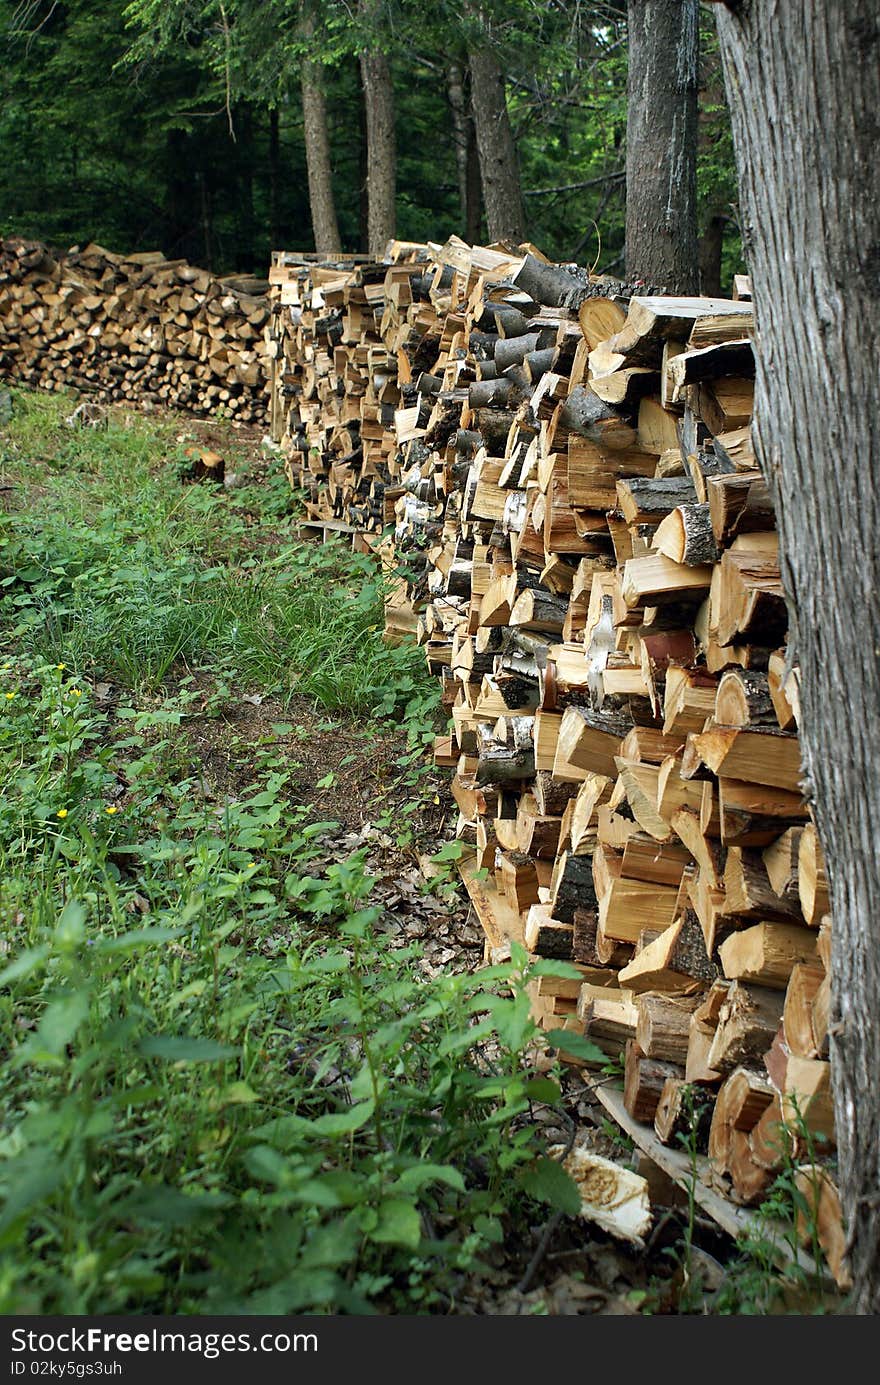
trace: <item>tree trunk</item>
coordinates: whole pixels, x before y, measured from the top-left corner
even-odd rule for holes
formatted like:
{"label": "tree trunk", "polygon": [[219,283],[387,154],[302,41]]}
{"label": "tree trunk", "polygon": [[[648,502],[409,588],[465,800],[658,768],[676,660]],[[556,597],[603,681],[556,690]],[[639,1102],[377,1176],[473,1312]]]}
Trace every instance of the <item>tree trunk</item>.
{"label": "tree trunk", "polygon": [[465,237],[473,245],[481,240],[482,200],[481,176],[474,124],[468,92],[467,122],[466,176],[465,197]]}
{"label": "tree trunk", "polygon": [[331,156],[323,79],[320,65],[303,60],[301,74],[301,90],[311,217],[316,251],[322,255],[339,254],[341,248],[332,183]]}
{"label": "tree trunk", "polygon": [[376,258],[383,258],[388,240],[394,239],[396,228],[396,153],[393,86],[390,64],[387,55],[378,51],[362,53],[360,60],[366,122],[367,145],[368,251]]}
{"label": "tree trunk", "polygon": [[629,51],[626,184],[626,273],[674,294],[695,294],[698,290],[696,178],[698,63],[698,0],[628,0]]}
{"label": "tree trunk", "polygon": [[699,240],[699,264],[700,292],[705,295],[716,297],[721,296],[721,273],[724,233],[728,217],[721,214],[710,214],[707,219],[704,231]]}
{"label": "tree trunk", "polygon": [[877,361],[880,356],[880,164],[877,159],[880,101],[880,21],[875,0],[805,0],[799,4],[752,0],[740,9],[718,11],[718,25],[739,170],[745,242],[749,256],[757,318],[756,451],[774,498],[780,531],[781,561],[800,666],[804,782],[827,858],[832,897],[834,1014],[831,1032],[841,1194],[851,1242],[855,1312],[880,1312],[880,949],[876,937],[880,908],[880,789],[875,736],[880,703],[880,489],[880,436]]}
{"label": "tree trunk", "polygon": [[481,200],[480,177],[473,118],[466,86],[466,74],[457,62],[451,62],[448,71],[448,93],[453,123],[463,237],[472,245],[479,239],[480,231]]}
{"label": "tree trunk", "polygon": [[516,245],[525,239],[525,223],[516,148],[507,110],[504,75],[494,51],[488,46],[473,50],[468,57],[471,79],[471,96],[483,194],[490,240],[506,240]]}
{"label": "tree trunk", "polygon": [[357,110],[358,132],[358,172],[359,176],[358,193],[358,242],[361,252],[367,253],[369,238],[368,174],[369,170],[369,160],[367,142],[367,125],[364,99],[360,78],[360,65],[358,60],[358,91]]}

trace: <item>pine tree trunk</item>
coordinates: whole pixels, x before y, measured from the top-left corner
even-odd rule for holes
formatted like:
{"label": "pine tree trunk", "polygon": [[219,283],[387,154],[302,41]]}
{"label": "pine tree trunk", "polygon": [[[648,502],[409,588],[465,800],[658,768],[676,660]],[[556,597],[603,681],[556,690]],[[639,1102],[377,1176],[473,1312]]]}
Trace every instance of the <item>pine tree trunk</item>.
{"label": "pine tree trunk", "polygon": [[368,243],[369,253],[377,258],[384,256],[387,242],[394,238],[396,229],[396,151],[393,84],[389,59],[385,53],[374,51],[362,53],[360,60],[366,122],[367,147]]}
{"label": "pine tree trunk", "polygon": [[675,294],[692,294],[698,291],[696,175],[698,63],[698,0],[628,0],[629,51],[626,192],[626,273]]}
{"label": "pine tree trunk", "polygon": [[516,244],[525,239],[525,222],[516,149],[507,109],[504,75],[495,53],[488,46],[473,50],[468,57],[471,79],[471,97],[488,234],[491,240],[506,240]]}
{"label": "pine tree trunk", "polygon": [[880,164],[877,157],[880,102],[880,19],[875,0],[804,1],[752,0],[731,12],[719,9],[718,24],[740,176],[742,210],[757,316],[756,450],[774,498],[780,533],[783,576],[793,613],[800,666],[804,779],[826,855],[832,895],[834,1016],[831,1031],[841,1195],[852,1244],[855,1312],[880,1312],[880,946],[876,935],[880,908],[880,782],[876,752],[880,691],[880,405],[876,367],[880,354]]}
{"label": "pine tree trunk", "polygon": [[317,64],[303,61],[301,73],[301,90],[311,217],[316,251],[324,256],[338,254],[341,248],[332,183],[331,154],[327,121],[326,102],[321,69]]}
{"label": "pine tree trunk", "polygon": [[704,230],[699,240],[699,267],[700,289],[701,294],[717,297],[721,295],[721,273],[724,233],[727,217],[721,214],[712,214],[708,216]]}
{"label": "pine tree trunk", "polygon": [[465,207],[465,236],[469,243],[474,244],[481,240],[482,203],[482,190],[480,169],[473,118],[469,114],[468,121],[468,132]]}
{"label": "pine tree trunk", "polygon": [[461,217],[464,238],[473,245],[479,238],[481,205],[479,165],[473,119],[466,84],[466,74],[456,61],[449,64],[447,80],[449,101],[453,124]]}
{"label": "pine tree trunk", "polygon": [[[359,233],[358,242],[361,252],[366,253],[368,249],[369,229],[368,184],[369,161],[367,141],[367,125],[362,86],[358,79],[357,121],[358,125],[358,229]],[[358,74],[360,72],[358,59]]]}

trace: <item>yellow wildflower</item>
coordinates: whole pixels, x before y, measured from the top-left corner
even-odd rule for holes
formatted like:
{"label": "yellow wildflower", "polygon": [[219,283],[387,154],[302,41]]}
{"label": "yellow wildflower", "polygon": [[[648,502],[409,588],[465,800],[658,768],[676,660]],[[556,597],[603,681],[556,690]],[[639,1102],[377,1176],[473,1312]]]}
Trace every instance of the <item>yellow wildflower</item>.
{"label": "yellow wildflower", "polygon": [[57,817],[62,820],[67,817],[69,811],[65,808],[63,808],[57,812]]}
{"label": "yellow wildflower", "polygon": [[107,814],[112,815],[119,811],[117,806],[108,806],[104,809]]}
{"label": "yellow wildflower", "polygon": [[13,700],[15,696],[15,692],[7,692],[5,695],[6,700]]}
{"label": "yellow wildflower", "polygon": [[66,669],[66,665],[64,663],[60,663],[56,665],[56,671],[63,671]]}
{"label": "yellow wildflower", "polygon": [[79,688],[74,688],[70,690],[72,695],[78,698],[82,696],[82,692]]}

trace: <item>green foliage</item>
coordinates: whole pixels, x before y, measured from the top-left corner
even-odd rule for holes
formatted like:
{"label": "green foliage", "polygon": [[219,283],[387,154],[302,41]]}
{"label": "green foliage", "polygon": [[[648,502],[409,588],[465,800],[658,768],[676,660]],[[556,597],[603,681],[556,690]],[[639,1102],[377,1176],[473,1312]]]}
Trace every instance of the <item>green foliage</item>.
{"label": "green foliage", "polygon": [[[319,852],[316,835],[300,825],[282,829],[262,796],[284,805],[272,790],[230,810],[214,828],[183,802],[163,832],[137,838],[134,819],[109,839],[80,803],[61,829],[49,829],[32,869],[40,885],[13,931],[13,960],[3,973],[0,1027],[9,1056],[2,1079],[6,1117],[0,1147],[0,1302],[5,1312],[217,1312],[366,1311],[376,1297],[431,1306],[495,1239],[499,1219],[525,1194],[557,1202],[571,1196],[561,1169],[552,1180],[529,1127],[511,1128],[528,1109],[531,1085],[508,1038],[529,1039],[521,997],[481,993],[473,979],[424,980],[412,950],[389,954],[373,929],[380,911],[366,903],[370,886],[357,855],[316,876],[308,868]],[[19,855],[16,841],[4,832],[1,860],[6,874]],[[113,863],[125,851],[139,861],[135,878],[126,878]],[[330,942],[308,942],[311,920],[333,928]],[[242,864],[256,834],[263,838],[259,862]],[[424,1283],[410,1286],[415,1257]],[[272,871],[283,858],[285,890]],[[544,1079],[540,1098],[559,1095]],[[484,1045],[497,1043],[493,1069]],[[292,927],[284,893],[296,903]]]}
{"label": "green foliage", "polygon": [[[7,155],[0,170],[1,232],[29,234],[62,243],[98,239],[116,249],[156,248],[216,267],[265,271],[271,247],[311,245],[299,86],[304,62],[323,66],[339,222],[345,248],[357,249],[363,240],[361,102],[357,55],[366,47],[384,48],[393,63],[398,141],[398,233],[403,239],[438,239],[463,229],[448,89],[450,63],[466,72],[469,46],[492,44],[506,73],[509,110],[518,142],[529,237],[549,254],[619,272],[622,267],[626,106],[626,6],[615,0],[572,6],[562,0],[425,6],[409,0],[381,0],[358,6],[327,0],[290,4],[285,0],[72,0],[61,7],[46,0],[0,0],[0,25],[5,61],[0,73],[0,135]],[[724,280],[739,266],[734,163],[713,28],[703,25],[699,181],[701,226],[720,216],[725,219]]]}
{"label": "green foliage", "polygon": [[704,11],[700,34],[700,98],[697,177],[700,231],[705,234],[713,217],[720,218],[723,223],[723,236],[721,262],[721,283],[728,290],[734,273],[741,271],[743,265],[741,237],[738,216],[738,194],[731,126],[724,91],[718,42],[714,23],[707,22]]}
{"label": "green foliage", "polygon": [[[231,491],[181,483],[182,450],[166,431],[167,464],[159,470],[151,462],[152,433],[141,421],[112,422],[106,430],[73,432],[60,426],[59,402],[19,394],[3,454],[13,468],[44,428],[41,448],[53,469],[25,514],[0,515],[0,611],[25,650],[62,662],[81,677],[97,672],[132,688],[157,688],[175,664],[227,674],[283,697],[303,696],[317,705],[382,717],[403,712],[411,725],[430,722],[439,697],[415,647],[387,647],[374,634],[382,625],[382,580],[371,559],[329,547],[312,550],[290,543],[255,557],[251,535],[254,510],[266,503],[288,506],[272,487],[247,485]],[[291,519],[281,514],[280,529]]]}
{"label": "green foliage", "polygon": [[[682,1090],[685,1127],[676,1138],[688,1158],[687,1200],[681,1236],[665,1250],[675,1267],[670,1285],[654,1277],[648,1290],[633,1298],[633,1306],[643,1313],[670,1311],[670,1301],[676,1312],[722,1315],[758,1315],[834,1311],[833,1296],[826,1295],[821,1269],[823,1262],[816,1216],[817,1197],[806,1197],[797,1185],[795,1151],[801,1151],[807,1163],[816,1168],[818,1155],[813,1136],[798,1112],[793,1126],[778,1125],[779,1170],[757,1208],[749,1230],[739,1237],[735,1256],[722,1268],[712,1260],[712,1281],[706,1282],[706,1257],[697,1244],[697,1189],[701,1175],[700,1160],[707,1107],[711,1107],[713,1098],[691,1083]],[[801,1249],[804,1238],[808,1242],[813,1267],[804,1260]]]}
{"label": "green foliage", "polygon": [[[15,395],[12,427],[2,436],[2,475],[30,504],[2,525],[0,626],[11,650],[0,670],[0,926],[4,940],[0,972],[0,1311],[12,1314],[449,1311],[464,1277],[541,1203],[572,1211],[574,1185],[544,1154],[532,1107],[561,1100],[557,1082],[531,1073],[526,1055],[536,1038],[525,988],[533,972],[525,951],[481,976],[430,975],[413,947],[390,949],[363,849],[340,859],[325,839],[339,824],[315,821],[291,796],[291,762],[272,740],[296,729],[278,721],[252,752],[252,778],[221,798],[206,791],[199,755],[184,734],[199,696],[182,660],[208,659],[218,687],[244,686],[283,641],[301,638],[299,684],[331,702],[360,696],[362,708],[394,709],[413,741],[399,768],[418,787],[419,752],[432,712],[428,674],[382,644],[376,629],[378,588],[360,600],[354,590],[375,577],[324,548],[295,550],[284,531],[284,505],[267,482],[272,557],[259,558],[257,492],[181,485],[176,440],[138,423],[73,434],[60,425],[63,403]],[[258,612],[290,603],[302,628],[279,627],[276,645],[254,646]],[[329,581],[340,593],[325,606],[314,595]],[[233,590],[260,580],[260,603]],[[288,668],[274,665],[279,688],[290,687]],[[116,693],[106,696],[109,663]]]}
{"label": "green foliage", "polygon": [[[805,1197],[796,1180],[796,1170],[804,1163],[816,1168],[829,1150],[817,1148],[816,1140],[795,1104],[794,1118],[788,1126],[778,1125],[779,1169],[757,1211],[756,1227],[738,1240],[738,1254],[717,1297],[715,1311],[726,1314],[763,1315],[788,1311],[817,1314],[839,1308],[823,1283],[824,1259],[819,1240],[817,1217],[818,1197]],[[813,1265],[811,1270],[800,1252],[804,1240]],[[807,1228],[802,1238],[801,1227]]]}
{"label": "green foliage", "polygon": [[0,134],[5,156],[0,167],[0,234],[28,234],[62,246],[96,240],[120,251],[161,248],[169,257],[185,256],[210,268],[266,271],[272,243],[306,244],[309,236],[308,209],[300,195],[305,169],[299,113],[294,106],[279,113],[277,150],[273,153],[268,107],[242,96],[230,127],[222,82],[198,42],[185,41],[132,67],[122,65],[132,36],[124,24],[124,4],[111,0],[71,0],[60,6],[49,0],[0,0]]}

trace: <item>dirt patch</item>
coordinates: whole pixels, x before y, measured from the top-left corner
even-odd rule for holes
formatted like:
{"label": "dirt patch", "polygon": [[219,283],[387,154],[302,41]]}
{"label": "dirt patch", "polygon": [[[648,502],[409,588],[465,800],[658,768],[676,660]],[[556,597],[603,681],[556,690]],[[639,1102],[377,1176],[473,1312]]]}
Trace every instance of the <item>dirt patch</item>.
{"label": "dirt patch", "polygon": [[456,813],[446,776],[433,776],[420,783],[417,797],[404,767],[395,764],[405,748],[396,725],[368,727],[354,719],[330,715],[300,698],[287,706],[274,699],[248,694],[225,706],[218,716],[194,716],[181,728],[203,772],[205,794],[220,801],[243,794],[255,781],[255,754],[264,748],[291,777],[284,791],[294,803],[310,807],[312,820],[336,823],[319,839],[327,865],[365,847],[367,870],[374,880],[372,900],[384,907],[380,927],[393,947],[421,943],[426,971],[474,971],[482,964],[483,934],[463,890],[441,896],[428,890],[419,862],[420,855],[436,851]]}
{"label": "dirt patch", "polygon": [[[394,761],[402,752],[398,728],[364,730],[362,723],[326,712],[301,698],[288,703],[255,694],[245,694],[226,703],[217,715],[197,715],[184,722],[184,731],[201,764],[213,796],[236,795],[253,783],[255,770],[254,749],[271,747],[277,754],[279,765],[291,775],[288,791],[295,802],[309,806],[318,817],[332,817],[348,830],[357,830],[377,815],[382,801],[395,787]],[[207,682],[203,690],[203,704],[209,703],[213,689]],[[437,824],[424,823],[425,835],[431,835]]]}

